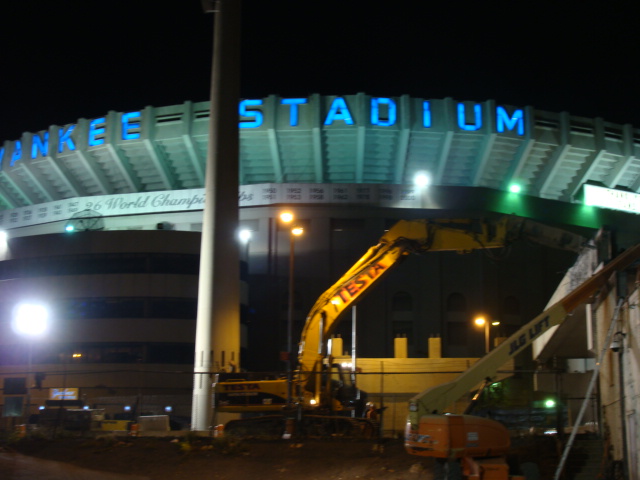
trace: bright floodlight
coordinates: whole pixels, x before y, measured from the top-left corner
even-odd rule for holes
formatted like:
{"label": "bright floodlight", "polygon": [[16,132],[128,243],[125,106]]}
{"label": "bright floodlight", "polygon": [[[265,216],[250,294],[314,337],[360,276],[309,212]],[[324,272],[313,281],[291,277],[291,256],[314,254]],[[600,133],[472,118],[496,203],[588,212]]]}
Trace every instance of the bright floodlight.
{"label": "bright floodlight", "polygon": [[511,184],[509,187],[509,191],[512,193],[520,193],[521,191],[522,190],[520,185],[516,184]]}
{"label": "bright floodlight", "polygon": [[15,332],[19,334],[33,337],[42,335],[48,330],[48,322],[49,312],[43,305],[37,304],[25,303],[17,306],[14,313],[13,322],[13,328]]}
{"label": "bright floodlight", "polygon": [[247,244],[250,240],[252,236],[252,231],[248,229],[243,229],[239,231],[238,235],[239,239],[243,244]]}
{"label": "bright floodlight", "polygon": [[481,317],[477,317],[474,321],[476,325],[481,326],[485,325],[486,321],[485,318]]}
{"label": "bright floodlight", "polygon": [[420,188],[424,188],[428,186],[430,183],[430,176],[425,172],[418,172],[414,177],[414,185]]}
{"label": "bright floodlight", "polygon": [[304,230],[302,227],[294,227],[293,229],[292,227],[291,233],[296,236],[299,236],[303,234]]}

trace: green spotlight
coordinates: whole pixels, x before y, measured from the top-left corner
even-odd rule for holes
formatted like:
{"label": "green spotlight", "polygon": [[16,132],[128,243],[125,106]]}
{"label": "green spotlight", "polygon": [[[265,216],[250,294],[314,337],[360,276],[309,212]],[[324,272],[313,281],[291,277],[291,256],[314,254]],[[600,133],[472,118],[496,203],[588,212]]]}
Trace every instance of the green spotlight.
{"label": "green spotlight", "polygon": [[520,193],[522,189],[520,185],[516,184],[511,184],[509,187],[509,191],[512,193]]}
{"label": "green spotlight", "polygon": [[553,399],[549,399],[547,400],[546,400],[544,405],[545,405],[546,408],[554,408],[556,404],[556,403]]}
{"label": "green spotlight", "polygon": [[73,232],[75,230],[73,225],[69,224],[65,226],[65,231],[68,232]]}

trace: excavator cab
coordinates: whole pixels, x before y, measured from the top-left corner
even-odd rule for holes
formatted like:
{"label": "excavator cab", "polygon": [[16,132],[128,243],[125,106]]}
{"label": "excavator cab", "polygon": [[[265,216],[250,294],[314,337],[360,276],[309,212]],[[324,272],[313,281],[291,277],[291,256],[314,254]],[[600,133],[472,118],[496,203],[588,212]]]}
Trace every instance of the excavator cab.
{"label": "excavator cab", "polygon": [[364,411],[367,399],[367,393],[357,388],[356,383],[355,374],[352,370],[347,370],[342,364],[335,362],[327,361],[322,364],[322,371],[318,374],[312,373],[308,378],[305,388],[306,391],[311,393],[313,399],[310,403],[320,409],[334,412],[349,411],[355,411],[356,416],[361,416]]}
{"label": "excavator cab", "polygon": [[340,405],[343,410],[354,410],[357,417],[362,416],[366,407],[367,399],[367,393],[357,388],[355,374],[353,371],[346,371],[341,364],[333,363],[331,370],[331,375],[332,397],[336,403]]}

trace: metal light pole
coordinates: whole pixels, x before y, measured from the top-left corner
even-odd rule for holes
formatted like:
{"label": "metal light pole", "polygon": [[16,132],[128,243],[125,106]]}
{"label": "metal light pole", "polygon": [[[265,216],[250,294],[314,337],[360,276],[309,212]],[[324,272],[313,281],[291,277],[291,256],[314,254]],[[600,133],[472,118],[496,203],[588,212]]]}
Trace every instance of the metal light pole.
{"label": "metal light pole", "polygon": [[239,308],[240,301],[239,252],[236,237],[238,218],[239,135],[238,120],[241,0],[202,0],[206,12],[215,12],[210,102],[209,139],[205,176],[205,204],[203,212],[195,344],[194,377],[191,430],[206,431],[212,426],[211,374],[230,366],[240,368],[240,331]]}
{"label": "metal light pole", "polygon": [[47,332],[49,325],[49,313],[46,307],[40,304],[32,303],[22,303],[17,306],[13,314],[12,326],[15,333],[27,339],[27,362],[26,385],[26,403],[25,416],[28,421],[30,415],[32,376],[32,357],[33,343],[35,339],[41,337]]}
{"label": "metal light pole", "polygon": [[484,327],[485,349],[485,353],[489,353],[489,324],[484,317],[477,317],[474,321],[475,324],[481,327]]}
{"label": "metal light pole", "polygon": [[[295,270],[295,238],[303,234],[303,228],[294,226],[289,229],[289,263],[288,286],[288,304],[287,327],[287,377],[288,381],[287,394],[287,402],[290,406],[292,402],[292,373],[293,367],[292,363],[293,335],[294,298]],[[291,212],[283,212],[280,216],[281,221],[286,224],[291,224],[295,218]]]}
{"label": "metal light pole", "polygon": [[489,353],[490,349],[490,326],[496,326],[501,323],[498,321],[492,321],[490,322],[481,316],[474,319],[474,323],[479,326],[484,327],[485,351],[485,353]]}
{"label": "metal light pole", "polygon": [[290,241],[289,264],[289,284],[288,319],[287,347],[290,355],[292,353],[293,341],[292,335],[293,333],[293,323],[294,301],[294,288],[295,256],[295,241],[296,237],[302,235],[304,231],[302,227],[293,227],[290,232]]}

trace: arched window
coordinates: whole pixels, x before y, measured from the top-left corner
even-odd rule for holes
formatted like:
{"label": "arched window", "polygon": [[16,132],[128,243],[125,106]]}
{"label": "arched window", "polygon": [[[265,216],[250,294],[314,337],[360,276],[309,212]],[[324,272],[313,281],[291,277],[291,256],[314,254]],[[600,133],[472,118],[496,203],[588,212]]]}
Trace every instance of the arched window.
{"label": "arched window", "polygon": [[462,356],[462,351],[453,350],[457,347],[465,347],[467,344],[467,340],[469,328],[469,321],[467,311],[467,305],[466,298],[461,293],[455,292],[448,296],[446,302],[446,341],[448,346],[449,354],[453,356]]}
{"label": "arched window", "polygon": [[447,312],[466,312],[467,310],[466,300],[462,294],[458,293],[453,293],[448,296],[446,307]]}
{"label": "arched window", "polygon": [[413,312],[414,308],[412,296],[407,292],[401,291],[394,294],[391,299],[392,321],[392,332],[394,337],[400,336],[404,336],[408,337],[408,344],[412,346],[414,334],[414,314]]}
{"label": "arched window", "polygon": [[393,295],[392,302],[392,312],[407,312],[413,310],[413,300],[411,295],[407,292],[398,292]]}
{"label": "arched window", "polygon": [[509,296],[504,299],[503,304],[503,310],[500,330],[501,334],[507,336],[515,333],[522,324],[521,308],[520,301],[513,296]]}
{"label": "arched window", "polygon": [[514,296],[510,296],[506,298],[505,297],[503,310],[505,315],[520,315],[520,303]]}

